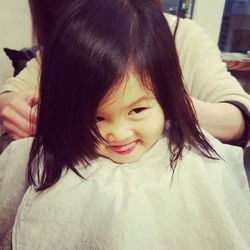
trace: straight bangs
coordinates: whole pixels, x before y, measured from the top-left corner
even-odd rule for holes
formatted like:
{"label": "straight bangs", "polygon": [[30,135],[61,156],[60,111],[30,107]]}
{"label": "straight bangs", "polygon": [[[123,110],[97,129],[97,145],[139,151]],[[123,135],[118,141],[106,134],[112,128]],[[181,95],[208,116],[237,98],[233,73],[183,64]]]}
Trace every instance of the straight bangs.
{"label": "straight bangs", "polygon": [[[38,116],[37,129],[30,153],[28,165],[28,177],[30,182],[35,185],[38,191],[46,189],[56,183],[60,178],[64,168],[73,170],[76,174],[80,175],[75,166],[80,163],[87,167],[90,160],[97,157],[96,148],[98,144],[102,140],[96,125],[96,111],[101,100],[109,93],[119,88],[131,70],[136,74],[142,86],[153,91],[165,114],[166,119],[171,123],[168,134],[171,154],[171,166],[174,170],[174,165],[181,154],[185,141],[189,145],[194,147],[202,154],[211,157],[210,153],[211,147],[206,141],[198,126],[190,101],[183,84],[177,55],[171,32],[163,15],[158,1],[152,0],[82,0],[74,2],[65,9],[63,15],[51,30],[53,31],[47,42],[42,54],[42,61],[40,85],[40,103],[38,107]],[[44,167],[39,170],[40,163]]]}

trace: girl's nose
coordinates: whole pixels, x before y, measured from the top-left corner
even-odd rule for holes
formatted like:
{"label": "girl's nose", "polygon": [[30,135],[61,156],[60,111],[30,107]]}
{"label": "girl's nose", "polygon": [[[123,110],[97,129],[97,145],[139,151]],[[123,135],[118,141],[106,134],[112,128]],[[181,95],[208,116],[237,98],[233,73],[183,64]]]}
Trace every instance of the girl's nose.
{"label": "girl's nose", "polygon": [[110,127],[108,131],[106,136],[107,140],[109,143],[116,142],[123,142],[132,137],[133,135],[133,129],[127,124],[119,122],[120,123],[115,124],[111,126]]}

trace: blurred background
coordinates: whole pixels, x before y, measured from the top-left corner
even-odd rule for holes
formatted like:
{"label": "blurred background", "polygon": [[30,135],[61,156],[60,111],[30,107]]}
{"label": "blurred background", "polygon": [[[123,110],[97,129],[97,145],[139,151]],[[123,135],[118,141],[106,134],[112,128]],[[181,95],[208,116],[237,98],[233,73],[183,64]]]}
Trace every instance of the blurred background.
{"label": "blurred background", "polygon": [[29,47],[32,45],[32,41],[31,22],[28,4],[28,0],[0,0],[0,7],[1,5],[0,12],[0,87],[5,82],[7,78],[13,75],[13,68],[9,59],[5,54],[3,50],[4,47],[10,48],[14,49],[19,50],[25,47]]}

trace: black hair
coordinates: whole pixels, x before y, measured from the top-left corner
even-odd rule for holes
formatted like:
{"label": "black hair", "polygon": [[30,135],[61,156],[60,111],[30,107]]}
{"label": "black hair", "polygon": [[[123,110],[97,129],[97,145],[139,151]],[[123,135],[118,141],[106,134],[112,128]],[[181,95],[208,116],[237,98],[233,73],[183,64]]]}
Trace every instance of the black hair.
{"label": "black hair", "polygon": [[[32,21],[33,37],[34,42],[38,47],[41,53],[47,41],[50,36],[50,33],[53,32],[53,28],[55,24],[57,19],[61,18],[61,13],[71,4],[79,0],[28,0],[29,4]],[[161,6],[161,4],[160,0],[154,0],[157,5]]]}
{"label": "black hair", "polygon": [[61,12],[72,2],[76,0],[28,0],[29,4],[32,21],[33,37],[34,43],[38,46],[40,51],[42,51],[50,35],[53,29],[53,27],[57,19],[60,18]]}
{"label": "black hair", "polygon": [[[96,148],[101,139],[96,124],[96,110],[101,100],[110,90],[119,85],[132,67],[143,85],[148,84],[148,79],[150,79],[152,89],[167,118],[171,125],[168,131],[169,149],[171,154],[170,165],[174,170],[177,160],[182,158],[182,151],[185,146],[194,148],[201,155],[214,159],[213,154],[215,152],[205,138],[199,127],[190,99],[184,87],[182,75],[174,42],[170,29],[159,5],[153,0],[86,0],[82,1],[74,1],[65,11],[56,24],[43,52],[40,85],[40,95],[41,101],[38,108],[38,120],[37,129],[32,146],[28,166],[28,174],[30,182],[36,185],[38,190],[43,190],[53,185],[59,180],[64,168],[73,170],[77,174],[76,164],[82,163],[86,168],[90,161],[97,157]],[[41,162],[43,167],[39,168]]]}

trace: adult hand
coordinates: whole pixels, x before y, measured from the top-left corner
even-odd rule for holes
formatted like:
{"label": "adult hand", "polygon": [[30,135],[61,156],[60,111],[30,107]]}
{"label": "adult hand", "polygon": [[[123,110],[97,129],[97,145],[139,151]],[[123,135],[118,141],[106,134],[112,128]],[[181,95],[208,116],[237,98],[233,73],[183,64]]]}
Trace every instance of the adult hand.
{"label": "adult hand", "polygon": [[20,92],[7,92],[0,95],[0,116],[2,123],[2,125],[8,132],[13,139],[18,139],[30,136],[34,134],[36,130],[36,120],[37,116],[36,105],[39,99],[37,93],[34,91],[24,91]]}

